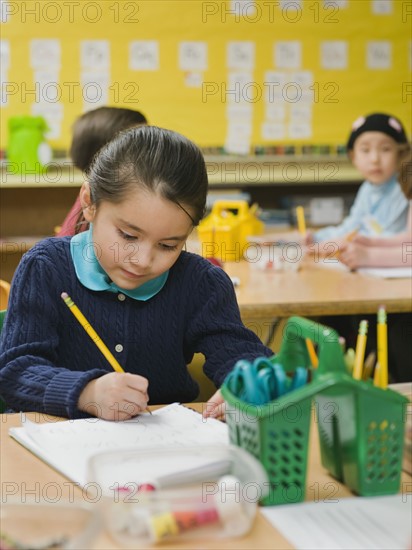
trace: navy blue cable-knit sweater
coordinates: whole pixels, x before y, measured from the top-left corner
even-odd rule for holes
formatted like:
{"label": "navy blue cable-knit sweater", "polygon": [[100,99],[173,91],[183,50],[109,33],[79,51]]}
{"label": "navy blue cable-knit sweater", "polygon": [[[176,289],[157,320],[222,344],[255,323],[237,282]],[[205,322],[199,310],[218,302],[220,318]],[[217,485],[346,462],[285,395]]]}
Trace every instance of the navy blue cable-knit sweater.
{"label": "navy blue cable-knit sweater", "polygon": [[79,395],[88,382],[111,371],[109,364],[61,299],[61,292],[68,293],[125,370],[146,377],[149,382],[150,404],[163,404],[176,401],[190,402],[198,395],[198,386],[188,373],[187,366],[195,352],[202,352],[206,358],[204,372],[218,387],[239,358],[251,359],[261,355],[269,356],[273,353],[261,343],[257,336],[242,324],[232,283],[224,271],[197,255],[183,251],[170,271],[166,284],[160,292],[147,301],[138,301],[122,294],[105,291],[92,291],[84,287],[76,277],[70,251],[70,238],[49,238],[39,243],[24,256],[13,278],[8,311],[0,338],[0,392],[9,407],[16,411],[37,411],[73,418],[86,416],[77,407]]}

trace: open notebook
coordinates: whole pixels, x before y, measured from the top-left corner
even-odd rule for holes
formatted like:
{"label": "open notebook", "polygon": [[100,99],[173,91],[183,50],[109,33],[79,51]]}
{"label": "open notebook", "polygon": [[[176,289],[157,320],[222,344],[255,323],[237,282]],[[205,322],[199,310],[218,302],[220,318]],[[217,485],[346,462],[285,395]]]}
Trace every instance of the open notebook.
{"label": "open notebook", "polygon": [[[89,458],[97,453],[127,449],[140,450],[158,448],[205,445],[227,445],[229,441],[227,426],[221,422],[210,418],[206,420],[198,413],[179,404],[175,403],[154,411],[152,415],[142,414],[130,420],[121,422],[110,422],[95,418],[50,422],[39,424],[25,418],[21,427],[11,428],[9,432],[11,436],[44,461],[74,482],[84,486],[88,481],[87,466]],[[194,471],[193,464],[174,464],[170,460],[170,470],[163,475],[177,475],[186,470]],[[197,463],[197,468],[210,468],[209,460],[205,457]]]}

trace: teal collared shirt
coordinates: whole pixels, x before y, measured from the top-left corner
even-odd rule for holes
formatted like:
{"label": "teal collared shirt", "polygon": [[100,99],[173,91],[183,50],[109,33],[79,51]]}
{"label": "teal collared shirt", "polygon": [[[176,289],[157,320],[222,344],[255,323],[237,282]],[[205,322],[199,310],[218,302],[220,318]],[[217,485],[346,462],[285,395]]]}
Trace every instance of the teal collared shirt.
{"label": "teal collared shirt", "polygon": [[136,300],[144,301],[148,300],[158,293],[164,286],[168,277],[169,271],[143,284],[137,288],[130,290],[122,289],[112,282],[101,266],[95,254],[92,237],[92,227],[87,231],[83,232],[73,236],[70,242],[70,250],[74,265],[77,277],[82,284],[87,288],[94,291],[108,291],[116,293],[120,292]]}

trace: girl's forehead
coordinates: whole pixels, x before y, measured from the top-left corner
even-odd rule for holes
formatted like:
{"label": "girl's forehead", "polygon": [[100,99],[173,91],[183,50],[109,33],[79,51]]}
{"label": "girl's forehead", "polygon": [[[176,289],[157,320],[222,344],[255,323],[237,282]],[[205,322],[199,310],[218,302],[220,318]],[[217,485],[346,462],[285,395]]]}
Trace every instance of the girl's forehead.
{"label": "girl's forehead", "polygon": [[375,131],[370,131],[364,132],[356,139],[354,146],[360,145],[371,144],[389,144],[394,146],[398,146],[397,145],[396,141],[391,137],[383,132]]}
{"label": "girl's forehead", "polygon": [[[116,218],[130,225],[135,225],[143,229],[155,226],[160,229],[167,228],[173,229],[179,232],[178,234],[184,234],[191,230],[192,224],[190,218],[182,208],[177,204],[163,197],[159,194],[150,190],[142,189],[137,189],[128,193],[120,203],[110,203],[109,206]],[[190,208],[186,207],[190,211]]]}

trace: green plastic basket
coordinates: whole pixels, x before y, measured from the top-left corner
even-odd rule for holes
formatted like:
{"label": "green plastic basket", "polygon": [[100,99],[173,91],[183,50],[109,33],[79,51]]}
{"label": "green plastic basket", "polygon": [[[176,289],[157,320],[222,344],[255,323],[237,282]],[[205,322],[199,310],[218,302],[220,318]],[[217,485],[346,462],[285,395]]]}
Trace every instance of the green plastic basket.
{"label": "green plastic basket", "polygon": [[[269,495],[262,500],[262,504],[269,505],[302,502],[305,497],[307,462],[312,402],[316,393],[327,387],[329,380],[322,380],[316,383],[312,382],[270,403],[259,406],[244,402],[231,392],[226,383],[221,387],[222,394],[226,402],[226,418],[231,442],[240,446],[251,453],[262,462],[269,479]],[[287,323],[280,353],[270,361],[282,364],[287,372],[292,372],[299,366],[310,367],[310,360],[302,334],[302,326],[310,325],[313,338],[313,329],[319,332],[319,325],[300,318],[291,318]],[[315,340],[319,342],[320,352],[325,346],[315,335]],[[324,361],[328,354],[328,348],[323,351]]]}
{"label": "green plastic basket", "polygon": [[402,466],[405,424],[405,413],[408,400],[403,396],[389,389],[376,388],[370,381],[356,381],[349,377],[338,375],[335,385],[319,394],[315,397],[322,464],[337,479],[345,484],[354,492],[363,496],[373,496],[394,494],[399,491]]}
{"label": "green plastic basket", "polygon": [[330,328],[299,317],[291,317],[285,327],[281,350],[271,361],[282,364],[286,372],[293,372],[298,366],[311,367],[305,340],[309,338],[318,344],[319,367],[314,371],[313,380],[305,386],[267,404],[259,406],[244,402],[231,392],[225,382],[220,389],[226,402],[226,417],[231,442],[247,450],[261,461],[269,477],[269,494],[261,503],[267,505],[292,503],[304,501],[305,495],[311,409],[314,400],[316,407],[322,463],[334,477],[346,484],[353,491],[362,495],[379,495],[395,493],[399,490],[404,433],[403,410],[407,399],[395,392],[374,387],[370,382],[357,381],[347,374],[337,333]]}
{"label": "green plastic basket", "polygon": [[263,465],[268,475],[269,481],[269,495],[262,500],[262,504],[271,505],[299,502],[304,499],[306,478],[308,442],[312,395],[303,389],[295,390],[293,399],[284,397],[270,404],[261,406],[253,405],[244,402],[231,393],[227,386],[223,384],[222,393],[226,402],[226,421],[228,425],[230,439],[232,443],[241,447],[256,457]]}

